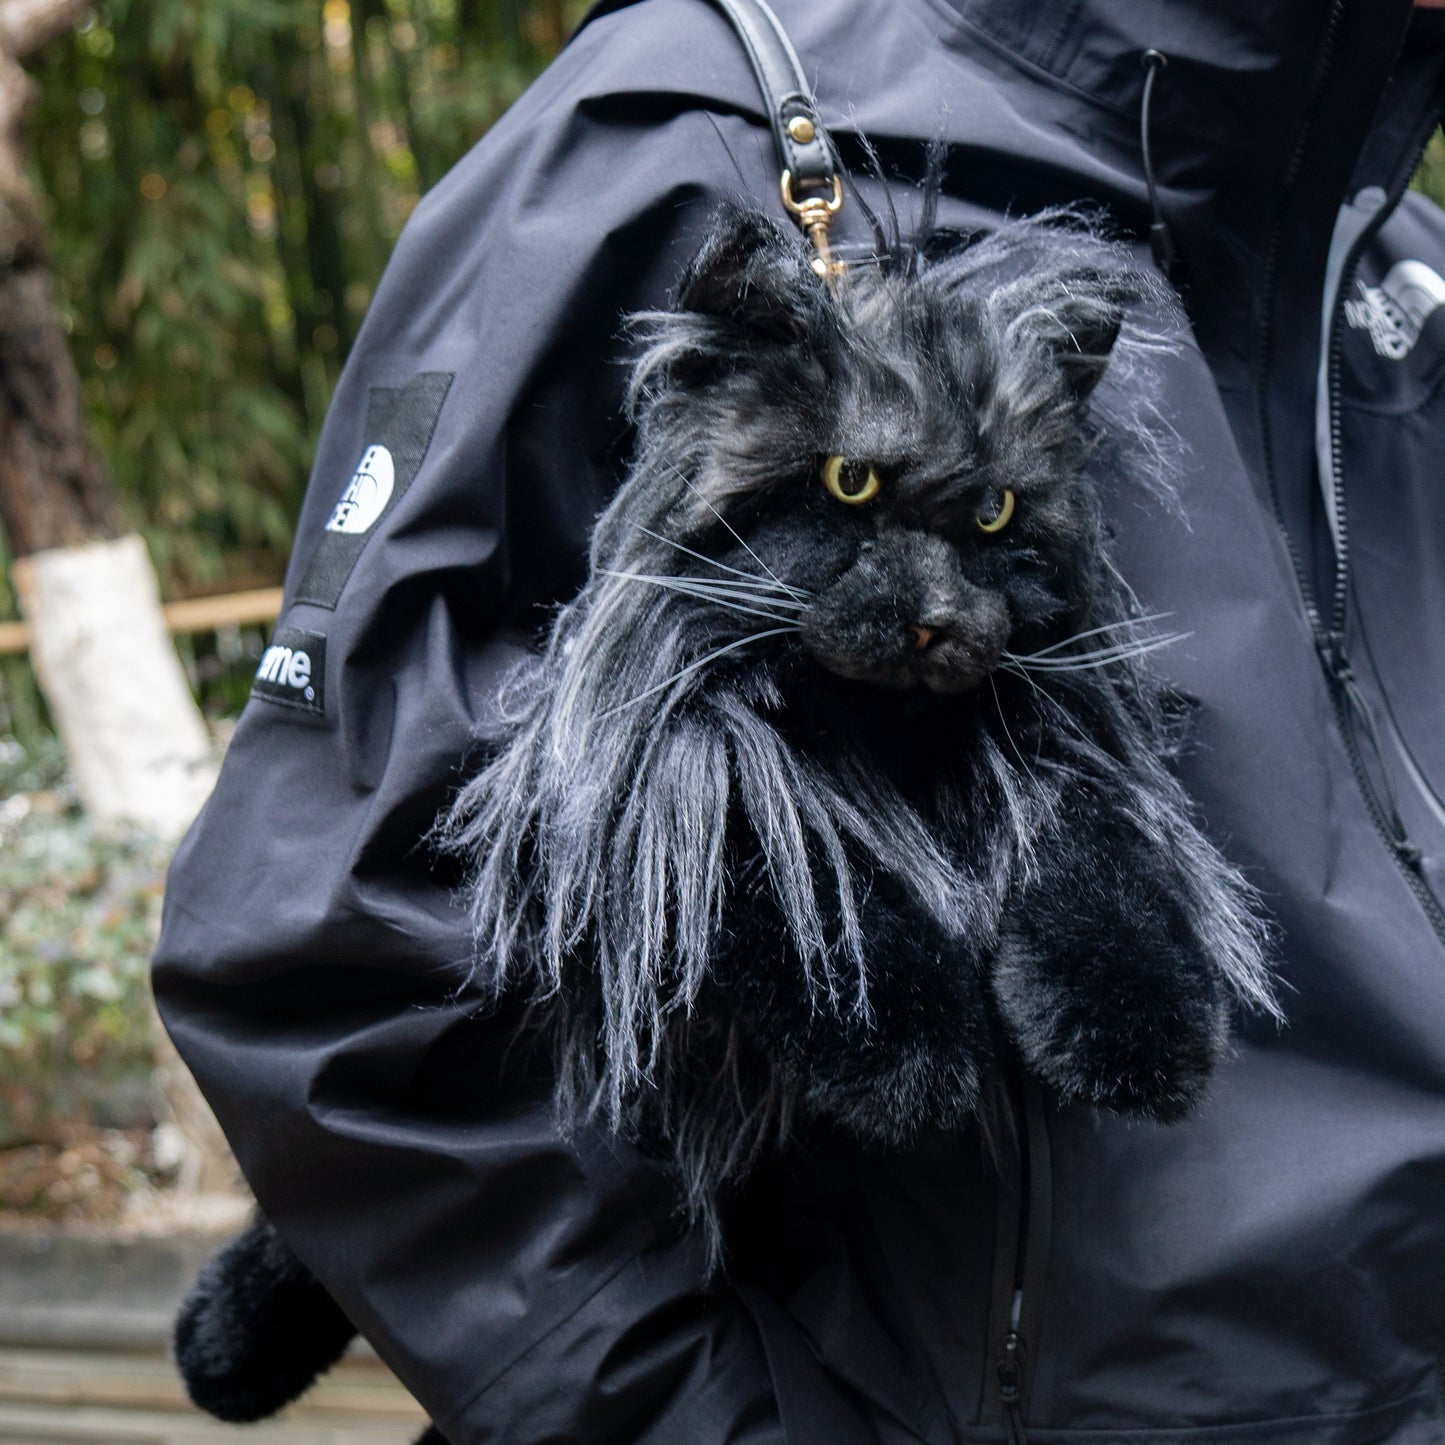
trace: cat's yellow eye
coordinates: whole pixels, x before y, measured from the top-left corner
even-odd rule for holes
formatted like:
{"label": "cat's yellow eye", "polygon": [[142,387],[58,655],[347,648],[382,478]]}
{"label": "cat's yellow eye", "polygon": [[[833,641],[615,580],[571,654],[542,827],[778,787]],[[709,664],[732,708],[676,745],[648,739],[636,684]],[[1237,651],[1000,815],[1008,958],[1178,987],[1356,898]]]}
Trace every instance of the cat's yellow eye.
{"label": "cat's yellow eye", "polygon": [[1010,489],[1004,489],[996,512],[990,517],[981,512],[975,518],[976,524],[981,531],[992,534],[1001,531],[1008,523],[1012,517],[1015,509],[1015,493]]}
{"label": "cat's yellow eye", "polygon": [[865,503],[873,499],[881,490],[881,480],[875,467],[869,462],[834,455],[827,458],[823,465],[821,474],[824,485],[830,494],[841,502],[852,505]]}

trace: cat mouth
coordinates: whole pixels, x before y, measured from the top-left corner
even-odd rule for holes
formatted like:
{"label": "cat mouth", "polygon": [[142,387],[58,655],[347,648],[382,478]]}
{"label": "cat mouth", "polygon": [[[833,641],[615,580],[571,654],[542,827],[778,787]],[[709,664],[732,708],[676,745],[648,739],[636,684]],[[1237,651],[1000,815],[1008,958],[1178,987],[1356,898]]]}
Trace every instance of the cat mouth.
{"label": "cat mouth", "polygon": [[839,676],[889,690],[922,689],[945,696],[966,693],[981,684],[1000,664],[1012,630],[1006,603],[998,593],[972,586],[961,579],[954,585],[909,586],[910,578],[868,578],[868,589],[847,586],[857,572],[821,596],[800,617],[800,642],[821,666]]}
{"label": "cat mouth", "polygon": [[958,695],[973,690],[989,677],[1000,663],[1006,639],[1002,633],[968,634],[943,622],[897,624],[851,629],[853,636],[839,636],[836,631],[804,617],[801,639],[806,650],[820,665],[837,676],[887,690],[923,689],[939,695]]}
{"label": "cat mouth", "polygon": [[841,677],[889,690],[919,689],[942,695],[964,694],[980,685],[1002,661],[1012,628],[1008,605],[1000,591],[971,581],[961,568],[955,549],[944,539],[920,532],[886,534],[862,545],[850,566],[812,597],[799,618],[801,645],[822,667]]}

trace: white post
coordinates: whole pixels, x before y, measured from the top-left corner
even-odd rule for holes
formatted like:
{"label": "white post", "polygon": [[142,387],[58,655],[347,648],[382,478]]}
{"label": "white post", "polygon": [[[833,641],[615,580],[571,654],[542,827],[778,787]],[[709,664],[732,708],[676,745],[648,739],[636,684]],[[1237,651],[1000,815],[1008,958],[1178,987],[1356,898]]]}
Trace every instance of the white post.
{"label": "white post", "polygon": [[12,563],[12,581],[29,629],[31,658],[58,731],[86,814],[99,825],[130,824],[162,837],[178,837],[193,819],[215,783],[216,765],[212,745],[163,620],[156,577],[141,537],[131,536],[38,552]]}

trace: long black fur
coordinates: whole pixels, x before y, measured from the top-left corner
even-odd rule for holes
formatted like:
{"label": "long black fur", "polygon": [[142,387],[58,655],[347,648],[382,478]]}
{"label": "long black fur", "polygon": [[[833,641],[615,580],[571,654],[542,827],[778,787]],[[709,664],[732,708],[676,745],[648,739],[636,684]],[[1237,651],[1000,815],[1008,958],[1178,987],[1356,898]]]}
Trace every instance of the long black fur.
{"label": "long black fur", "polygon": [[[562,1120],[601,1114],[612,1128],[659,1142],[675,1157],[693,1214],[712,1220],[718,1194],[803,1120],[827,1119],[879,1144],[900,1144],[921,1126],[968,1123],[1007,1050],[1066,1097],[1172,1119],[1193,1103],[1223,1046],[1233,1001],[1274,1009],[1250,890],[1202,834],[1166,762],[1169,744],[1156,689],[1136,655],[1147,643],[1105,545],[1097,477],[1157,493],[1167,487],[1167,456],[1142,377],[1152,341],[1123,327],[1126,310],[1162,290],[1084,220],[1062,212],[1008,224],[982,240],[924,235],[827,284],[812,271],[806,244],[783,224],[741,207],[726,213],[686,275],[675,308],[635,319],[643,348],[629,396],[639,441],[633,469],[594,529],[589,582],[558,617],[543,655],[514,682],[510,738],[459,796],[441,837],[470,862],[477,978],[494,995],[526,990],[555,1033]],[[877,464],[883,489],[867,506],[841,505],[818,479],[831,454]],[[978,530],[1007,487],[1018,513],[996,536]],[[1107,364],[1122,374],[1104,406],[1095,388]]]}
{"label": "long black fur", "polygon": [[[824,1122],[882,1146],[979,1119],[1001,1071],[1015,1058],[1064,1098],[1171,1120],[1195,1102],[1223,1048],[1236,1002],[1276,1014],[1253,894],[1201,832],[1168,763],[1173,741],[1143,655],[1158,639],[1112,565],[1102,522],[1098,480],[1167,498],[1168,434],[1153,417],[1148,370],[1161,343],[1129,317],[1145,303],[1167,314],[1164,290],[1080,215],[1053,212],[972,240],[931,232],[927,204],[923,229],[825,284],[797,234],[753,210],[729,209],[689,269],[673,308],[633,320],[641,351],[629,391],[637,458],[594,532],[589,580],[510,689],[510,732],[437,828],[440,845],[467,860],[478,981],[490,997],[530,997],[533,1029],[556,1050],[558,1119],[567,1127],[592,1116],[674,1159],[687,1205],[721,1258],[718,1199],[796,1130]],[[183,1319],[179,1355],[196,1401],[226,1418],[251,1418],[305,1386],[318,1356],[274,1321],[301,1268],[273,1233],[213,1261]],[[819,479],[828,456],[876,467],[882,487],[867,505],[840,503]],[[984,533],[1009,490],[1017,505],[1007,527]]]}

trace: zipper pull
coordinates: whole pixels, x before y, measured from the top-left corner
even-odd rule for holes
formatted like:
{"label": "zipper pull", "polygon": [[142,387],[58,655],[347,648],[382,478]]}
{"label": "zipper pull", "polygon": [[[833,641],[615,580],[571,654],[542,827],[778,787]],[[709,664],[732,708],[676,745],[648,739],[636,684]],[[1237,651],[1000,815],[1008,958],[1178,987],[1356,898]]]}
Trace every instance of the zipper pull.
{"label": "zipper pull", "polygon": [[1353,682],[1354,676],[1347,654],[1344,633],[1337,631],[1326,631],[1316,635],[1316,648],[1328,676],[1337,683],[1344,684]]}
{"label": "zipper pull", "polygon": [[[1383,795],[1370,783],[1369,788],[1384,818],[1388,844],[1402,865],[1416,873],[1420,871],[1423,855],[1421,849],[1411,841],[1401,816],[1393,777],[1368,700],[1359,686],[1347,655],[1345,635],[1340,630],[1317,633],[1316,648],[1328,676],[1343,698],[1342,728],[1347,724],[1357,755],[1361,733],[1369,741],[1383,787]],[[1361,783],[1369,781],[1364,775]]]}
{"label": "zipper pull", "polygon": [[1012,1329],[1004,1338],[995,1366],[995,1374],[999,1384],[999,1399],[1003,1409],[1008,1445],[1028,1445],[1021,1414],[1024,1360],[1021,1336]]}

